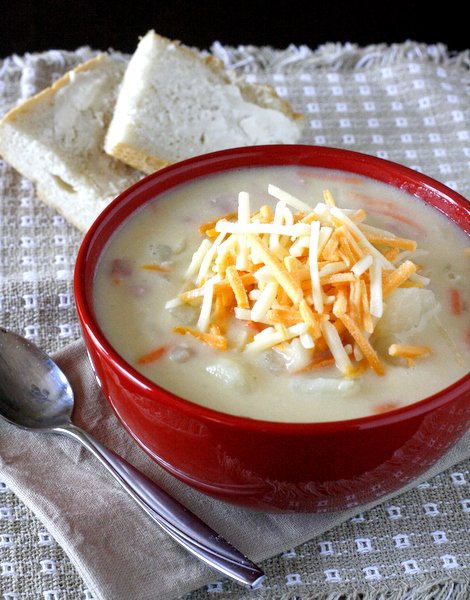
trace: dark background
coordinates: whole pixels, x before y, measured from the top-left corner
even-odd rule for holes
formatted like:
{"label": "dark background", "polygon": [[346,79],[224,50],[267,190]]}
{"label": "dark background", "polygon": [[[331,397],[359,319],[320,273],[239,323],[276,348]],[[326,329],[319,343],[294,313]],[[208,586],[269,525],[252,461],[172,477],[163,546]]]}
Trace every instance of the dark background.
{"label": "dark background", "polygon": [[309,46],[312,50],[327,42],[353,43],[362,46],[379,43],[391,44],[409,40],[430,44],[443,43],[452,53],[470,48],[470,28],[464,25],[468,21],[464,3],[429,3],[399,0],[393,2],[381,0],[371,1],[318,0],[302,2],[295,0],[247,1],[225,0],[172,0],[143,2],[130,0],[125,2],[38,0],[3,0],[0,21],[0,57],[50,49],[73,50],[85,44],[99,50],[115,49],[130,53],[134,51],[139,37],[151,29],[162,35],[202,49],[207,48],[216,40],[226,45],[252,44],[258,46],[268,45],[278,49],[285,49],[289,44]]}

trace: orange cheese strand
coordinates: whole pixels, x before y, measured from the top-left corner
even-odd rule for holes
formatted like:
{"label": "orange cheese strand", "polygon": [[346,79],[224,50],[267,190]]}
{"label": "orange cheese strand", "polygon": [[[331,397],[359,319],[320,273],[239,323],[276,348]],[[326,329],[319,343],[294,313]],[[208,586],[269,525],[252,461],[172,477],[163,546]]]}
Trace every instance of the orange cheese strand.
{"label": "orange cheese strand", "polygon": [[389,354],[392,356],[399,356],[407,358],[414,358],[418,357],[425,356],[431,353],[431,348],[427,347],[407,345],[401,344],[392,344],[389,348]]}
{"label": "orange cheese strand", "polygon": [[234,265],[232,265],[227,268],[226,272],[227,278],[233,290],[237,304],[241,308],[245,309],[249,309],[250,305],[247,293],[243,283],[243,281],[239,273]]}
{"label": "orange cheese strand", "polygon": [[211,346],[220,350],[227,350],[227,340],[225,336],[215,334],[211,333],[202,332],[192,328],[179,326],[174,328],[174,332],[180,334],[184,335],[188,334]]}
{"label": "orange cheese strand", "polygon": [[283,264],[269,249],[262,241],[258,235],[254,234],[247,234],[247,237],[251,245],[260,256],[264,263],[272,273],[279,283],[290,297],[294,305],[298,305],[303,296],[302,290],[295,279]]}
{"label": "orange cheese strand", "polygon": [[216,219],[206,223],[200,226],[198,231],[201,233],[206,233],[209,231],[214,229],[217,222],[222,219],[226,220],[230,220],[236,217],[237,216],[237,212],[233,212],[228,214],[223,217],[220,217]]}
{"label": "orange cheese strand", "polygon": [[385,370],[375,351],[366,337],[362,333],[354,321],[347,314],[339,315],[339,318],[346,327],[356,342],[359,348],[374,371],[379,375],[385,375]]}
{"label": "orange cheese strand", "polygon": [[395,270],[388,274],[384,280],[382,289],[383,297],[385,297],[392,291],[398,287],[408,279],[411,275],[417,271],[417,267],[412,261],[406,261]]}

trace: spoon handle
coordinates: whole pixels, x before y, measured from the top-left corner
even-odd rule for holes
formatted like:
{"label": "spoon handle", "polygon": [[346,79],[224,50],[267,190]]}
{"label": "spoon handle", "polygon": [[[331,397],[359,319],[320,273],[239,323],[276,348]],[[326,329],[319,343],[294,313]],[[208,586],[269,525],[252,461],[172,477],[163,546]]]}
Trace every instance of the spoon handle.
{"label": "spoon handle", "polygon": [[264,578],[264,572],[205,523],[142,473],[121,457],[107,448],[85,431],[73,424],[54,427],[54,432],[66,435],[80,442],[94,454],[145,512],[155,521],[176,541],[188,551],[223,574],[239,582],[253,587]]}

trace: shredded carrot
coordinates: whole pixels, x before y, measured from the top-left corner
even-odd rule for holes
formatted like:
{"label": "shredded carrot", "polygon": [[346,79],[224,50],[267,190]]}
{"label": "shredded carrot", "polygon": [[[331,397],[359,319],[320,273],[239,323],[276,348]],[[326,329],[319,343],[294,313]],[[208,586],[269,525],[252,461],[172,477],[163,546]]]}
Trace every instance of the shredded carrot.
{"label": "shredded carrot", "polygon": [[137,364],[142,365],[149,364],[158,360],[165,354],[167,350],[167,346],[162,346],[142,356],[137,360]]}
{"label": "shredded carrot", "polygon": [[398,402],[394,401],[390,401],[379,404],[373,409],[373,413],[376,414],[381,414],[399,408],[399,406]]}
{"label": "shredded carrot", "polygon": [[412,227],[418,231],[423,232],[423,228],[415,221],[397,212],[392,209],[388,209],[384,207],[379,207],[381,208],[374,207],[374,212],[378,212],[383,215],[392,217],[392,218],[400,221]]}
{"label": "shredded carrot", "polygon": [[420,232],[424,232],[423,227],[418,223],[407,215],[406,216],[400,212],[399,213],[393,205],[362,194],[354,194],[356,199],[363,202],[366,207],[370,207],[370,212],[381,214],[385,216],[393,218],[395,220],[400,221]]}
{"label": "shredded carrot", "polygon": [[452,314],[456,315],[460,315],[462,313],[463,305],[461,291],[455,288],[450,288],[450,298],[451,308]]}
{"label": "shredded carrot", "polygon": [[[361,184],[363,181],[363,179],[355,175],[341,174],[340,173],[336,174],[328,174],[328,178],[331,180],[343,182],[350,184]],[[313,171],[311,172],[302,170],[298,170],[297,174],[302,177],[308,179],[318,178],[321,177],[321,174],[317,174]]]}
{"label": "shredded carrot", "polygon": [[161,265],[155,264],[148,264],[140,266],[143,269],[150,270],[160,272],[170,272],[170,269]]}

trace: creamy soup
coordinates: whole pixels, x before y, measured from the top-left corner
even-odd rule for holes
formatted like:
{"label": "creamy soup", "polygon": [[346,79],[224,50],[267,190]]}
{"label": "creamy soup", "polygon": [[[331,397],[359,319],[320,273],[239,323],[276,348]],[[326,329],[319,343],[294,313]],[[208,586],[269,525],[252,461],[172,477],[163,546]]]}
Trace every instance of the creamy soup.
{"label": "creamy soup", "polygon": [[397,189],[356,175],[319,169],[291,167],[232,170],[180,186],[146,205],[128,220],[108,243],[100,262],[94,284],[94,300],[98,321],[106,337],[124,359],[148,378],[181,397],[222,412],[259,419],[289,422],[320,422],[362,417],[413,403],[439,391],[465,375],[469,369],[469,238],[435,209]]}

